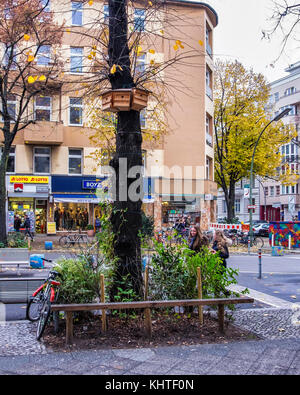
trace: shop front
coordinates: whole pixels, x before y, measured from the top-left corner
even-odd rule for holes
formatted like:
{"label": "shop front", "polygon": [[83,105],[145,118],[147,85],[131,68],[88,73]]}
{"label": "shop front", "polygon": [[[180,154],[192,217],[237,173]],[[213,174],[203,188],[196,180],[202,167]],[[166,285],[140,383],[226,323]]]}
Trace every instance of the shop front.
{"label": "shop front", "polygon": [[96,215],[101,216],[99,204],[101,199],[96,192],[101,186],[105,178],[98,178],[91,176],[85,176],[81,177],[73,176],[52,176],[52,195],[50,199],[52,212],[52,219],[56,225],[56,231],[65,231],[86,230],[89,224],[94,225]]}
{"label": "shop front", "polygon": [[7,228],[9,232],[14,231],[14,221],[16,217],[20,217],[22,225],[24,222],[26,214],[30,218],[31,226],[31,231],[38,233],[46,233],[48,210],[48,202],[51,183],[51,176],[35,176],[13,175],[6,177],[7,193],[8,198],[7,203]]}

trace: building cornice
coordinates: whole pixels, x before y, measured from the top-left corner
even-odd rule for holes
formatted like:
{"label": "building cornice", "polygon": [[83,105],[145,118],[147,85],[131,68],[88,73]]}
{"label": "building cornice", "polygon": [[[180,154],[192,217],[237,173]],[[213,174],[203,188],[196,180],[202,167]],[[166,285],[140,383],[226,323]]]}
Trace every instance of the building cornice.
{"label": "building cornice", "polygon": [[216,11],[208,4],[203,2],[187,0],[166,0],[166,3],[169,3],[178,4],[196,7],[207,9],[206,10],[212,22],[214,27],[216,27],[218,24],[218,15]]}

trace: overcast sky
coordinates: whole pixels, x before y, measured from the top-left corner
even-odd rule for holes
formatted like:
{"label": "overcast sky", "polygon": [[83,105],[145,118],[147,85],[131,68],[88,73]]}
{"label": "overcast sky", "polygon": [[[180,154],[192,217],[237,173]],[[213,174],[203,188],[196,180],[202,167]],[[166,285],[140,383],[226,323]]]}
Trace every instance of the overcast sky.
{"label": "overcast sky", "polygon": [[270,82],[285,76],[286,74],[284,70],[287,66],[300,60],[300,54],[299,45],[294,41],[290,43],[285,55],[283,55],[273,68],[270,66],[280,53],[281,36],[274,37],[270,42],[266,40],[262,40],[262,29],[267,30],[271,25],[270,18],[272,14],[272,0],[203,0],[213,7],[219,16],[219,24],[215,30],[214,37],[214,49],[215,57],[223,59],[238,60],[248,68],[253,67],[254,71],[263,73]]}

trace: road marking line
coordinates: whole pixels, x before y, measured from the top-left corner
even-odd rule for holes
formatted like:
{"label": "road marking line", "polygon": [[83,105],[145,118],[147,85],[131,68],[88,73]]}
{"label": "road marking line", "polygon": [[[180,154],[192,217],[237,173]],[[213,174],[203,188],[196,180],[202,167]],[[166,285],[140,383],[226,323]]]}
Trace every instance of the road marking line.
{"label": "road marking line", "polygon": [[[296,303],[289,302],[284,300],[264,293],[248,288],[249,292],[247,296],[265,304],[267,304],[277,308],[286,308],[290,309],[295,308]],[[231,291],[238,292],[240,293],[242,291],[247,287],[240,285],[233,284],[228,287]]]}

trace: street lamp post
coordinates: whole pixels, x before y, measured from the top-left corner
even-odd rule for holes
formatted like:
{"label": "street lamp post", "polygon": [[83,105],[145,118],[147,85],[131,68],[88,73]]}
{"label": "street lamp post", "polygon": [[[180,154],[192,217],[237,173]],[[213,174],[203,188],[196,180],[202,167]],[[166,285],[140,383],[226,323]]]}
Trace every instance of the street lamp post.
{"label": "street lamp post", "polygon": [[252,221],[253,208],[251,208],[252,204],[252,197],[253,179],[253,175],[254,159],[257,147],[260,140],[263,134],[270,124],[274,122],[278,121],[285,116],[291,111],[291,108],[287,108],[284,110],[271,120],[263,129],[260,133],[258,138],[255,144],[253,152],[252,157],[250,172],[250,205],[249,218],[250,228],[249,232],[250,236],[250,244],[252,247],[253,237],[253,219]]}

